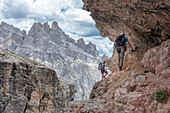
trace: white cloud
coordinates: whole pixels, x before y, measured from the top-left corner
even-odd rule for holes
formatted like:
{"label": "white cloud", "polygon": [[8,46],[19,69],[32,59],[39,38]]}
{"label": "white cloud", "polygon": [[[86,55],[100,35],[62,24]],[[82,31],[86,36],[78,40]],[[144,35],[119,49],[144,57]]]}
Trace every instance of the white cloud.
{"label": "white cloud", "polygon": [[0,21],[4,21],[8,23],[18,27],[22,29],[26,29],[28,31],[33,23],[35,22],[39,22],[43,23],[47,22],[52,23],[52,21],[56,21],[64,32],[69,35],[75,39],[82,38],[87,42],[90,41],[95,44],[96,44],[98,49],[99,49],[100,53],[104,53],[110,56],[110,52],[112,51],[112,47],[109,45],[110,41],[106,38],[102,38],[99,33],[99,32],[95,26],[95,22],[93,20],[90,16],[90,13],[82,9],[83,4],[82,0],[0,0]]}

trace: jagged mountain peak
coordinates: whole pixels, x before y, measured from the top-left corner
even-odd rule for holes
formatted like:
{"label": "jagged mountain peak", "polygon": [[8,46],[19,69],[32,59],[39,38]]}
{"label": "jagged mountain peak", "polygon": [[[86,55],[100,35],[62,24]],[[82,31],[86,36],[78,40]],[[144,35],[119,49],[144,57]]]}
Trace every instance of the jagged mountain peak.
{"label": "jagged mountain peak", "polygon": [[96,45],[91,42],[90,42],[86,45],[92,47],[96,49]]}
{"label": "jagged mountain peak", "polygon": [[88,45],[95,45],[91,42],[89,42]]}
{"label": "jagged mountain peak", "polygon": [[8,26],[10,24],[5,23],[7,22],[2,21],[1,24],[1,26]]}
{"label": "jagged mountain peak", "polygon": [[52,29],[58,29],[59,27],[58,28],[58,24],[55,20],[52,24]]}
{"label": "jagged mountain peak", "polygon": [[96,48],[96,45],[90,42],[87,44],[86,45],[83,38],[81,38],[78,40],[77,41],[76,45],[82,49],[86,52],[90,54],[95,57],[99,57],[99,54]]}
{"label": "jagged mountain peak", "polygon": [[[71,38],[62,31],[59,27],[57,23],[58,22],[53,22],[52,27],[49,26],[48,23],[40,24],[42,23],[34,23],[29,32],[25,37],[19,33],[15,32],[11,29],[8,29],[8,31],[3,31],[3,27],[0,28],[0,36],[5,37],[1,40],[0,41],[0,45],[9,49],[21,55],[34,60],[54,69],[60,77],[64,77],[64,78],[73,82],[74,82],[77,90],[76,97],[76,99],[87,99],[90,93],[90,90],[95,82],[100,79],[99,78],[99,73],[97,70],[97,66],[100,59],[98,55],[98,51],[93,47],[91,43],[86,45],[83,39],[80,39],[79,42],[83,43],[83,47],[77,45],[77,44],[74,39]],[[84,97],[80,96],[85,93]],[[11,39],[11,35],[13,36]]]}
{"label": "jagged mountain peak", "polygon": [[77,40],[77,45],[81,47],[86,45],[85,44],[85,43],[83,38],[81,38]]}
{"label": "jagged mountain peak", "polygon": [[42,24],[38,22],[37,22],[35,23],[34,23],[30,30],[28,34],[30,36],[34,34],[36,32],[44,32],[48,34],[49,34],[51,29],[50,28],[50,27],[47,22],[43,24]]}
{"label": "jagged mountain peak", "polygon": [[47,32],[49,34],[51,29],[50,28],[49,24],[47,23],[49,22],[47,22],[43,24],[43,31]]}
{"label": "jagged mountain peak", "polygon": [[46,22],[43,24],[39,22],[35,22],[32,27],[33,28],[48,28],[53,29],[53,30],[60,29],[57,22],[55,20],[52,24],[52,27],[50,28],[49,24],[47,23],[49,22]]}
{"label": "jagged mountain peak", "polygon": [[0,26],[1,28],[5,28],[7,30],[13,30],[13,31],[18,33],[22,31],[18,28],[16,27],[15,27],[12,25],[7,24],[6,22],[2,21]]}
{"label": "jagged mountain peak", "polygon": [[[47,23],[49,22],[47,22],[43,24],[39,22],[34,23],[30,30],[29,29],[28,36],[38,35],[36,34],[38,33],[43,33],[45,35],[49,35],[54,38],[54,37],[61,38],[68,38],[69,36],[64,33],[60,28],[58,25],[58,23],[54,21],[52,24],[52,27],[49,27],[51,26]],[[61,37],[62,36],[64,37]]]}

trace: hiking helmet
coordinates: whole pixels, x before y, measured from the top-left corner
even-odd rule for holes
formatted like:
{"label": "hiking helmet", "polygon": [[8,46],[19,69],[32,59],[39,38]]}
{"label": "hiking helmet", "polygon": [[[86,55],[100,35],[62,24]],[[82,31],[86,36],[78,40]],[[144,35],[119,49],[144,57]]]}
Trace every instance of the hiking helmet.
{"label": "hiking helmet", "polygon": [[125,36],[125,33],[121,33],[120,36]]}

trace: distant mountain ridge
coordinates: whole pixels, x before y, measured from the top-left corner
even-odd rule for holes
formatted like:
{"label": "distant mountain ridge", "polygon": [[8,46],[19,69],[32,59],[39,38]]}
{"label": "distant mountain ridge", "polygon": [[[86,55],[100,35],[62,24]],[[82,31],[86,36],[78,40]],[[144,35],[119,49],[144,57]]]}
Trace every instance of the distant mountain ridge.
{"label": "distant mountain ridge", "polygon": [[87,99],[90,93],[92,87],[95,82],[99,80],[100,76],[98,71],[97,70],[97,65],[100,60],[99,54],[97,50],[95,45],[90,42],[86,46],[83,39],[79,39],[77,42],[64,33],[59,27],[57,22],[53,22],[51,29],[47,22],[43,24],[39,23],[34,23],[27,35],[25,30],[21,31],[20,29],[8,24],[4,22],[2,22],[0,26],[0,45],[4,48],[10,49],[11,50],[18,54],[25,56],[48,66],[52,68],[56,71],[59,76],[63,77],[68,80],[72,81],[75,85],[77,90],[76,97],[75,99]]}

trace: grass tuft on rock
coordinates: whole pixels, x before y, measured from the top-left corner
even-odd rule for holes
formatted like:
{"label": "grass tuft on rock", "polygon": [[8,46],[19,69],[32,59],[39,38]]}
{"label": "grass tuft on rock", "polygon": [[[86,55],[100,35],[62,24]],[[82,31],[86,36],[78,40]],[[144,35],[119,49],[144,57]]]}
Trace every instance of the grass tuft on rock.
{"label": "grass tuft on rock", "polygon": [[168,89],[160,89],[154,92],[154,98],[158,101],[162,101],[168,98]]}

